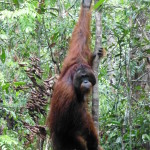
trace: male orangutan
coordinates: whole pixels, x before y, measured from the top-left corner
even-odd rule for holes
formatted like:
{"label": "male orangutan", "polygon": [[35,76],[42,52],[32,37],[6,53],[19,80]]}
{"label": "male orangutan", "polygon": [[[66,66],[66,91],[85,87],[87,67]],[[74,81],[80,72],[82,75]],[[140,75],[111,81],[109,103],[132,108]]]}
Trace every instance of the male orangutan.
{"label": "male orangutan", "polygon": [[[69,52],[64,61],[60,76],[55,86],[51,102],[49,114],[47,120],[48,127],[50,128],[50,132],[52,140],[53,150],[98,150],[102,149],[98,145],[98,136],[91,116],[87,109],[86,103],[88,94],[89,94],[93,86],[95,85],[96,81],[92,68],[92,62],[95,56],[91,52],[89,47],[90,41],[90,23],[91,17],[90,4],[85,3],[86,0],[83,0],[79,19],[74,29],[70,43]],[[102,55],[102,51],[100,51],[98,56]]]}

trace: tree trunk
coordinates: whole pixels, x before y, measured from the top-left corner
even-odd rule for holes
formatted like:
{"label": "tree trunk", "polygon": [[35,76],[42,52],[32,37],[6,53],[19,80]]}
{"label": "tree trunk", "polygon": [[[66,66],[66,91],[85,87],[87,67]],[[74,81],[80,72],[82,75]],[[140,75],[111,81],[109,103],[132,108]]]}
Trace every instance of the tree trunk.
{"label": "tree trunk", "polygon": [[[97,83],[96,81],[96,83],[94,87],[93,88],[93,93],[92,108],[92,113],[94,122],[96,127],[99,133],[99,120],[98,122],[99,118],[99,99],[98,84],[98,76],[99,66],[100,58],[97,54],[96,56],[96,58],[94,60],[93,64],[93,68]],[[96,23],[96,34],[95,49],[95,53],[96,55],[101,47],[102,47],[102,12],[98,10],[97,9],[95,13]],[[95,0],[95,3],[99,2],[97,1],[99,0]]]}

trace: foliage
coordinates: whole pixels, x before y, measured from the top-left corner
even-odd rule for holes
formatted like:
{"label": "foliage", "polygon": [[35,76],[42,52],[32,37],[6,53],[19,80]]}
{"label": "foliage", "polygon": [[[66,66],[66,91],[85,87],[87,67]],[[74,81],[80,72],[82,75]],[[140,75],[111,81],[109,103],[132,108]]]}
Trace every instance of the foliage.
{"label": "foliage", "polygon": [[[103,12],[103,29],[103,43],[108,49],[108,57],[107,64],[105,61],[100,69],[101,71],[99,80],[101,81],[100,86],[100,112],[100,124],[102,140],[105,149],[149,149],[144,145],[148,145],[150,135],[148,134],[150,129],[149,126],[149,104],[150,100],[149,93],[149,85],[146,89],[146,86],[142,87],[142,82],[145,79],[147,79],[146,83],[143,83],[148,85],[148,78],[139,78],[143,75],[142,72],[145,71],[145,75],[149,73],[146,69],[147,64],[146,59],[148,53],[144,48],[150,44],[148,39],[144,38],[139,30],[139,26],[136,21],[137,20],[141,21],[145,17],[148,19],[143,26],[143,30],[145,30],[145,34],[147,34],[149,29],[145,29],[149,26],[149,20],[147,12],[148,10],[147,5],[150,5],[147,1],[138,1],[136,4],[135,1],[117,1],[112,3],[109,1],[103,6],[104,10],[108,10]],[[140,16],[144,13],[146,16]],[[139,79],[143,79],[141,82]],[[136,53],[134,52],[136,48]],[[142,138],[145,137],[145,140]],[[134,22],[133,24],[130,22]]]}
{"label": "foliage", "polygon": [[[35,77],[39,86],[44,86],[44,81],[58,73],[66,53],[72,30],[78,17],[80,2],[71,0],[65,1],[47,0],[40,5],[38,1],[30,0],[10,0],[6,2],[0,2],[0,63],[0,149],[15,149],[19,150],[24,149],[37,149],[38,135],[31,136],[32,132],[27,127],[28,124],[35,127],[37,128],[41,125],[45,125],[45,117],[39,113],[38,115],[39,119],[36,123],[26,108],[27,103],[30,98],[31,88],[24,88],[32,83],[26,71],[31,62],[29,58],[35,56],[40,59],[39,66],[43,72],[41,78]],[[103,45],[107,51],[107,56],[101,62],[99,76],[99,85],[100,115],[99,119],[100,133],[100,142],[104,149],[137,149],[141,150],[148,149],[148,145],[150,141],[149,127],[150,117],[149,111],[150,95],[149,90],[148,71],[150,56],[150,34],[149,36],[150,25],[149,8],[150,4],[149,0],[105,0],[107,1],[100,0],[93,8],[102,10],[103,14],[102,18],[103,34]],[[92,31],[92,47],[94,47],[95,37],[95,20],[93,14]],[[45,139],[44,148],[47,147],[47,141]],[[48,107],[43,107],[47,111]]]}

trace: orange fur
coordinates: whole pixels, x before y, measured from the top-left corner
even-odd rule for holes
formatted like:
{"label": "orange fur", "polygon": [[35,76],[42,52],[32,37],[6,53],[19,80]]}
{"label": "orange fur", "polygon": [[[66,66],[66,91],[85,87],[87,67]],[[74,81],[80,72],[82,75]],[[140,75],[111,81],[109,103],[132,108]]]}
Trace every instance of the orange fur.
{"label": "orange fur", "polygon": [[91,72],[92,72],[91,66],[91,62],[92,54],[89,47],[90,41],[90,29],[91,11],[86,8],[81,8],[79,20],[74,29],[70,43],[68,55],[65,58],[60,76],[55,86],[51,102],[50,109],[47,120],[47,124],[50,129],[53,146],[54,150],[71,150],[75,149],[80,150],[98,150],[98,137],[91,115],[87,112],[85,100],[83,99],[79,99],[75,91],[73,83],[73,77],[77,70],[80,66],[84,67]]}

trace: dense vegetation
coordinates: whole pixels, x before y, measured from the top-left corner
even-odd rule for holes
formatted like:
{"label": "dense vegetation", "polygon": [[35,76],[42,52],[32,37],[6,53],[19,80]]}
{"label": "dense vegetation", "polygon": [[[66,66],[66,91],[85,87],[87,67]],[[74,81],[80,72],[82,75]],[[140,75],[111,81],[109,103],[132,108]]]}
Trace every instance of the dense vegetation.
{"label": "dense vegetation", "polygon": [[[68,45],[74,25],[78,18],[78,14],[80,6],[80,1],[68,0],[45,0],[40,1],[34,0],[9,0],[5,1],[0,1],[0,150],[18,150],[48,149],[50,145],[48,132],[45,126],[46,115],[48,111],[50,98],[53,90],[53,85],[56,81],[64,58],[68,49]],[[102,11],[102,23],[103,33],[102,42],[107,51],[107,57],[103,58],[100,63],[99,82],[99,99],[100,103],[99,110],[99,129],[100,143],[104,149],[109,150],[113,149],[118,150],[120,149],[125,150],[146,150],[150,149],[150,14],[150,0],[100,0],[93,9],[97,8]],[[94,15],[95,11],[93,11],[92,26],[92,49],[94,49],[95,37],[95,19]]]}

